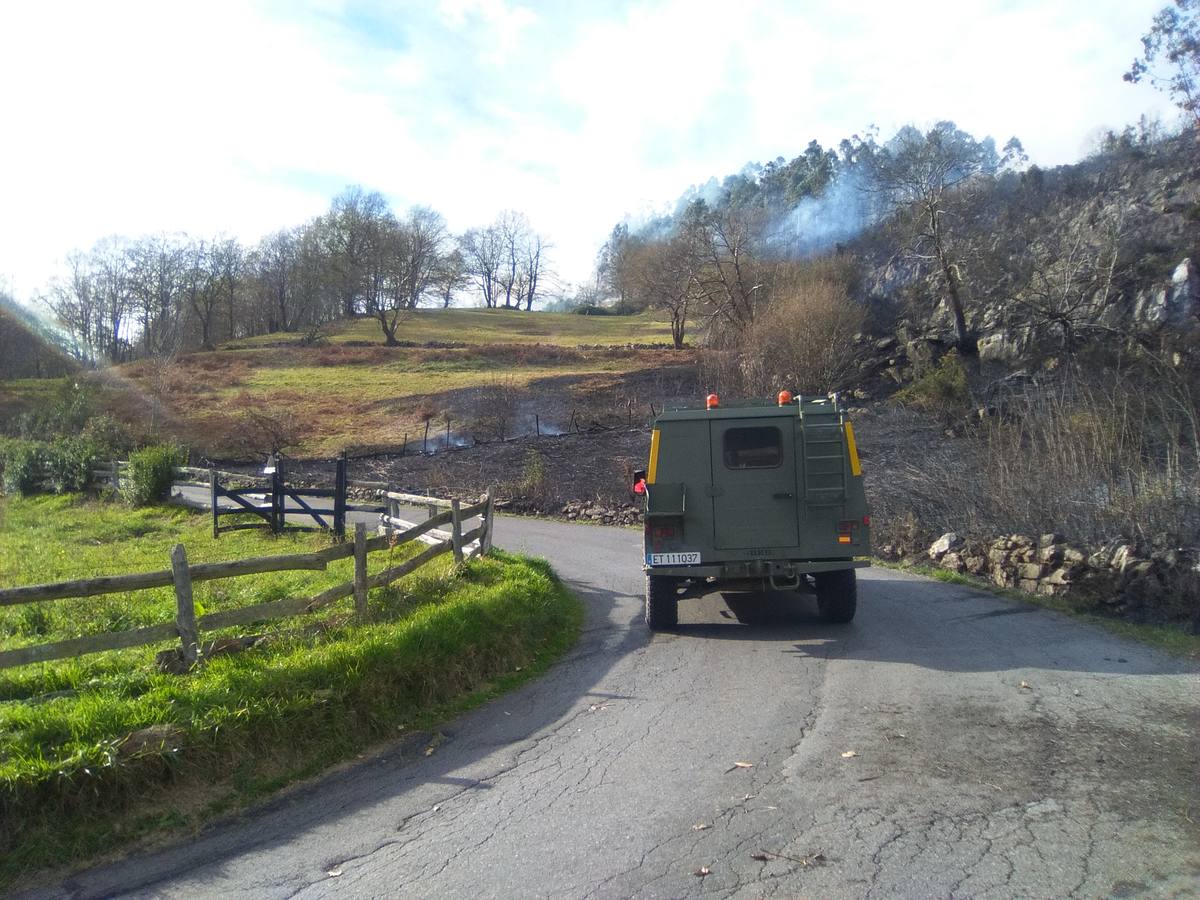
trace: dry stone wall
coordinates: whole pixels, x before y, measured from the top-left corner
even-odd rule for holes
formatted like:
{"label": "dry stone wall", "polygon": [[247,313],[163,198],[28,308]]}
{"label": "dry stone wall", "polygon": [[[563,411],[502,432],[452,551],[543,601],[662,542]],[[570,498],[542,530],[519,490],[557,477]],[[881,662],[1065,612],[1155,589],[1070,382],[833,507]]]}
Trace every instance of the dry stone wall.
{"label": "dry stone wall", "polygon": [[1055,533],[1042,534],[1039,538],[1014,533],[983,542],[950,532],[942,535],[927,549],[928,558],[942,569],[985,578],[998,586],[1048,596],[1069,595],[1113,613],[1137,619],[1178,621],[1200,632],[1200,548],[1158,548],[1117,538],[1090,552]]}

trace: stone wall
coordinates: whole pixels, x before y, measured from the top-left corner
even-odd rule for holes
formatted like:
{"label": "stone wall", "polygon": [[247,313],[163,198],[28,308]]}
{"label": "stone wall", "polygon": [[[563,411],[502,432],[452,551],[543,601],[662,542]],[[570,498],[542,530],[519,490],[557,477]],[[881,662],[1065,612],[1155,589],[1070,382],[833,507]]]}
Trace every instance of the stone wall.
{"label": "stone wall", "polygon": [[944,534],[926,551],[929,559],[940,568],[988,579],[997,586],[1048,596],[1067,595],[1107,612],[1144,621],[1172,621],[1186,624],[1192,631],[1200,631],[1200,548],[1158,548],[1118,538],[1090,551],[1056,534],[1044,534],[1036,539],[1027,535],[1013,534],[986,541],[969,539],[952,532]]}

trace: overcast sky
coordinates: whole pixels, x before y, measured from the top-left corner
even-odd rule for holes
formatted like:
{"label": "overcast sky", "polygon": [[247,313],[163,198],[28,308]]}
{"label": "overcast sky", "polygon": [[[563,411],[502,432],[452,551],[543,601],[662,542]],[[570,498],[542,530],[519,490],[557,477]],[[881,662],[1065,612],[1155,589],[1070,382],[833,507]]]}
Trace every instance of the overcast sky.
{"label": "overcast sky", "polygon": [[784,2],[780,0],[550,3],[489,0],[396,3],[329,0],[236,2],[2,0],[0,30],[0,277],[20,299],[31,299],[59,269],[63,255],[108,235],[179,231],[206,237],[223,231],[248,241],[324,212],[333,196],[350,183],[381,190],[398,210],[420,203],[439,209],[456,231],[488,222],[503,208],[523,210],[554,245],[553,265],[566,281],[584,281],[606,233],[625,215],[668,205],[690,185],[780,156],[793,157],[813,138],[829,145],[874,123],[886,137],[901,124],[951,119],[978,136],[1020,137],[1033,161],[1045,165],[1074,161],[1089,150],[1100,127],[1121,127],[1147,112],[1173,120],[1172,104],[1146,85],[1130,86],[1120,78],[1140,49],[1139,38],[1165,0],[957,0],[950,2]]}

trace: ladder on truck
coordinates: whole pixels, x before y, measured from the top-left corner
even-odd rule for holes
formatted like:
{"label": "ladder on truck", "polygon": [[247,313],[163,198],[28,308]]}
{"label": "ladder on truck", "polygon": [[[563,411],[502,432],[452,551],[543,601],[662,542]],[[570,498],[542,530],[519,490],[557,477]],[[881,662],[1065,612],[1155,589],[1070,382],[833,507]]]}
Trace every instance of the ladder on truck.
{"label": "ladder on truck", "polygon": [[817,401],[808,405],[800,403],[801,432],[803,444],[803,463],[805,498],[809,507],[843,506],[846,497],[847,477],[842,413],[833,401]]}

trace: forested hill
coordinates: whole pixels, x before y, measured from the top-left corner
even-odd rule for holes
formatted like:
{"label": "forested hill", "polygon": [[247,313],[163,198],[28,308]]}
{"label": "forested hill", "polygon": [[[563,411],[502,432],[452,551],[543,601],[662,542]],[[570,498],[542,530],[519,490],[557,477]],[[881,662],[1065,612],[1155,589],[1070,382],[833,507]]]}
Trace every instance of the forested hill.
{"label": "forested hill", "polygon": [[1017,139],[1001,148],[943,121],[925,132],[908,126],[884,142],[872,134],[843,140],[836,151],[813,142],[796,158],[752,166],[684,193],[673,214],[639,226],[617,225],[601,256],[601,269],[611,288],[627,305],[673,309],[693,332],[703,327],[711,345],[742,343],[747,327],[784,306],[797,306],[797,272],[824,265],[820,279],[856,302],[864,330],[909,340],[917,337],[982,358],[1023,365],[1052,354],[1074,354],[1089,344],[1163,338],[1187,344],[1200,328],[1200,179],[1195,129],[1169,136],[1147,123],[1105,136],[1094,153],[1079,163],[1044,169],[1029,164]]}
{"label": "forested hill", "polygon": [[0,379],[56,377],[76,371],[78,367],[63,351],[41,333],[34,318],[8,297],[0,293]]}

